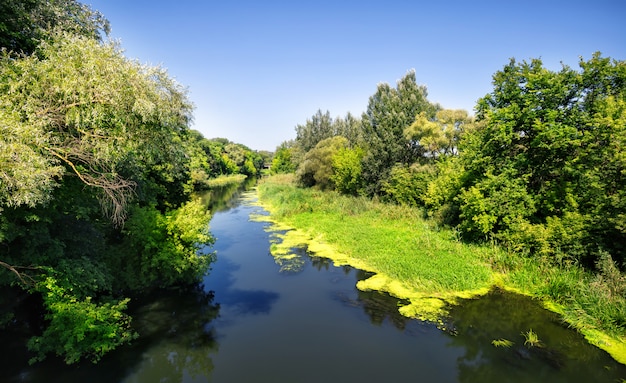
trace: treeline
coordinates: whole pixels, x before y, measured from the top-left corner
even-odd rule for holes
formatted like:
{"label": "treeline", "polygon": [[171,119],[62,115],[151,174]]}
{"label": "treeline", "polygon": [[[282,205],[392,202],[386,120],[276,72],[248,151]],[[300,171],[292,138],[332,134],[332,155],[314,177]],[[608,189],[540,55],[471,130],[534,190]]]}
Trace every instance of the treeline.
{"label": "treeline", "polygon": [[[118,44],[102,41],[109,29],[108,21],[101,14],[74,0],[45,1],[44,0],[2,2],[0,10],[0,222],[0,285],[20,287],[40,300],[45,319],[28,344],[36,361],[56,353],[70,363],[86,358],[96,361],[105,353],[137,337],[125,312],[129,294],[197,282],[207,271],[214,255],[199,253],[200,247],[213,241],[208,228],[210,213],[192,194],[195,190],[207,187],[209,179],[226,174],[258,175],[265,160],[263,156],[242,145],[223,139],[206,139],[190,128],[192,106],[184,89],[159,68],[142,65],[125,57]],[[19,326],[10,313],[2,317],[1,326]]]}
{"label": "treeline", "polygon": [[[580,60],[578,71],[564,65],[560,71],[547,70],[540,60],[517,62],[513,59],[493,76],[493,90],[477,101],[475,118],[460,110],[448,110],[428,100],[426,88],[417,84],[414,72],[409,72],[394,86],[379,84],[361,117],[331,118],[330,114],[319,111],[304,124],[296,126],[296,139],[279,145],[272,163],[272,172],[295,172],[300,185],[332,189],[348,194],[372,196],[388,202],[420,207],[437,222],[456,228],[463,238],[470,241],[495,241],[515,251],[559,265],[579,265],[591,270],[602,264],[603,271],[626,268],[626,63],[595,54],[589,61]],[[613,294],[626,295],[624,276],[613,273],[615,286]]]}

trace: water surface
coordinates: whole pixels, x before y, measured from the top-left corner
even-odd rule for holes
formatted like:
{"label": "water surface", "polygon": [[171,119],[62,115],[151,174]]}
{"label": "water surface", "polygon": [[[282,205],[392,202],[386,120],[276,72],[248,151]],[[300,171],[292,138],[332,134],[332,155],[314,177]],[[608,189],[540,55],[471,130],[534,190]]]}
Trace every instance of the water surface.
{"label": "water surface", "polygon": [[[586,343],[581,336],[564,325],[556,315],[545,310],[528,298],[497,291],[452,309],[443,331],[432,324],[402,317],[396,310],[401,301],[377,292],[360,292],[355,287],[356,282],[370,275],[350,267],[334,267],[329,260],[309,255],[305,249],[294,249],[298,256],[291,268],[278,265],[268,251],[272,234],[266,231],[267,224],[250,220],[250,214],[266,214],[262,209],[250,203],[255,194],[248,192],[221,206],[211,220],[211,231],[217,240],[211,250],[217,251],[217,261],[201,285],[134,299],[130,311],[141,338],[131,346],[121,348],[107,356],[97,365],[86,363],[67,367],[54,358],[33,366],[26,365],[28,355],[19,342],[19,334],[3,332],[0,381],[17,382],[220,382],[584,382],[619,382],[626,378],[626,367],[615,362],[604,352]],[[523,333],[532,329],[542,342],[538,347],[525,346]],[[511,347],[495,347],[492,342],[501,339],[510,340]]]}

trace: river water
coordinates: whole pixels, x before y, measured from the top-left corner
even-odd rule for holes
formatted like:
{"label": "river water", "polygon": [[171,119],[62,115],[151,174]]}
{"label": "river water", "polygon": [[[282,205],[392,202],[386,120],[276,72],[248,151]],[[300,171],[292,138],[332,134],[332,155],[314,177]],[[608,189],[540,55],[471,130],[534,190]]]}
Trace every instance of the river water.
{"label": "river water", "polygon": [[[53,358],[31,367],[26,362],[28,357],[17,337],[2,333],[0,382],[220,382],[576,382],[622,382],[626,377],[626,367],[617,363],[604,352],[586,343],[579,334],[569,329],[557,317],[526,297],[495,291],[483,298],[468,301],[452,310],[443,330],[432,324],[401,317],[396,308],[403,303],[385,294],[357,291],[356,281],[369,277],[367,273],[348,267],[334,267],[330,261],[309,255],[304,249],[295,249],[294,268],[278,264],[268,251],[274,234],[267,231],[267,224],[249,219],[251,214],[267,214],[254,201],[254,192],[244,192],[213,208],[216,212],[211,222],[211,232],[218,240],[208,251],[217,251],[217,260],[202,285],[134,299],[130,308],[134,325],[142,337],[133,344],[112,352],[98,364],[84,363],[68,367]],[[542,342],[534,347],[523,343],[530,329]],[[493,340],[509,339],[512,345],[495,347]]]}

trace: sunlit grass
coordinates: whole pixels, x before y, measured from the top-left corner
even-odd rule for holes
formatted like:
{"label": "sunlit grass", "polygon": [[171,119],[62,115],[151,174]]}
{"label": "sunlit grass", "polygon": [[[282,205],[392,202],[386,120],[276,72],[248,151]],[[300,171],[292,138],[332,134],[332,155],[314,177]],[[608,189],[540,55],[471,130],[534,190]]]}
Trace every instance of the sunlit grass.
{"label": "sunlit grass", "polygon": [[231,175],[221,175],[215,178],[212,178],[206,181],[206,186],[210,188],[212,187],[216,187],[228,185],[235,183],[240,183],[244,181],[248,176],[241,174],[233,174]]}

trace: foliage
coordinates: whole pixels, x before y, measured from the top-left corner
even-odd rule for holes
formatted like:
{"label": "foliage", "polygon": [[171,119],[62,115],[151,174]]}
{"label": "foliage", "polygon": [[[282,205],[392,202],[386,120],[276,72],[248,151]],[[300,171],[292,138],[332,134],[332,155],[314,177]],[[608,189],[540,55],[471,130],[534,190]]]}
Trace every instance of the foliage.
{"label": "foliage", "polygon": [[37,0],[14,0],[0,2],[0,47],[19,53],[30,54],[34,52],[41,41],[50,39],[54,33],[65,32],[94,39],[99,39],[102,33],[108,34],[110,30],[109,22],[101,13],[92,9],[88,6],[75,0],[57,0],[53,1]]}
{"label": "foliage", "polygon": [[473,125],[473,121],[464,110],[450,110],[444,109],[436,112],[434,119],[430,119],[424,111],[420,112],[416,117],[414,122],[404,130],[405,137],[420,147],[422,152],[427,156],[435,159],[442,155],[446,156],[458,154],[458,144],[463,134]]}
{"label": "foliage", "polygon": [[208,229],[209,212],[198,202],[187,202],[194,187],[205,184],[212,174],[213,146],[219,147],[218,157],[227,157],[234,165],[232,171],[253,174],[262,167],[262,158],[242,145],[220,142],[213,144],[188,128],[192,107],[183,88],[169,77],[163,69],[142,65],[126,58],[117,44],[98,41],[101,26],[91,13],[77,14],[89,9],[81,4],[68,0],[49,2],[19,2],[9,5],[13,10],[38,12],[45,7],[53,7],[56,15],[84,21],[89,33],[46,18],[46,25],[59,26],[64,32],[47,30],[44,36],[25,35],[36,48],[36,54],[20,56],[3,51],[0,60],[0,249],[0,284],[19,283],[32,293],[42,295],[48,326],[28,344],[40,360],[47,354],[55,352],[71,364],[83,357],[97,361],[104,353],[132,339],[124,295],[135,289],[139,290],[196,282],[207,270],[214,256],[198,254],[199,247],[212,242]]}
{"label": "foliage", "polygon": [[261,171],[265,163],[264,157],[258,152],[252,150],[244,145],[232,142],[223,138],[206,139],[198,131],[190,131],[189,145],[190,149],[188,151],[191,155],[191,165],[190,165],[194,188],[199,189],[204,189],[209,188],[210,179],[225,175],[230,175],[241,174],[249,176],[257,176]]}
{"label": "foliage", "polygon": [[335,186],[336,190],[344,194],[356,195],[360,194],[363,188],[362,167],[361,162],[365,152],[359,147],[351,148],[345,147],[340,149],[332,156],[332,170],[331,181]]}
{"label": "foliage", "polygon": [[271,170],[272,174],[286,173],[290,173],[294,172],[296,168],[294,163],[292,159],[292,153],[295,149],[292,147],[288,147],[286,142],[277,148],[276,152],[272,161]]}
{"label": "foliage", "polygon": [[135,207],[125,225],[123,231],[125,239],[118,251],[122,254],[127,253],[119,262],[118,269],[124,270],[125,283],[132,289],[143,289],[154,286],[169,287],[180,281],[188,283],[196,281],[206,273],[209,263],[213,261],[213,256],[199,253],[200,247],[207,244],[211,244],[213,240],[208,231],[209,213],[199,201],[190,201],[179,208],[164,214],[153,207]]}
{"label": "foliage", "polygon": [[396,165],[391,169],[389,177],[382,182],[381,190],[384,201],[412,206],[423,206],[426,193],[429,182],[433,179],[434,173],[434,167],[427,165],[418,165],[416,164],[412,166]]}
{"label": "foliage", "polygon": [[[29,57],[13,60],[5,56],[0,71],[4,91],[0,97],[0,105],[5,115],[21,116],[4,122],[15,123],[9,129],[17,133],[29,131],[20,141],[29,146],[31,155],[39,157],[35,163],[46,164],[48,169],[40,169],[40,174],[52,177],[59,174],[57,167],[61,164],[66,170],[63,174],[72,173],[87,185],[100,190],[103,206],[118,224],[123,220],[125,206],[135,185],[141,188],[139,192],[145,194],[154,189],[145,175],[162,178],[164,182],[171,182],[182,173],[184,157],[180,151],[180,138],[177,134],[185,128],[190,118],[191,107],[182,90],[160,69],[141,66],[124,58],[119,48],[113,45],[102,45],[91,39],[65,35],[49,44],[42,44],[40,51],[41,58]],[[23,166],[13,157],[8,168],[15,172]],[[49,179],[39,183],[49,189],[53,182]],[[27,128],[20,128],[18,124],[24,124]],[[124,172],[130,177],[121,177]],[[41,193],[36,189],[31,193]],[[134,180],[128,179],[140,175]]]}
{"label": "foliage", "polygon": [[580,61],[581,72],[565,66],[558,72],[546,70],[539,59],[517,64],[514,59],[494,76],[494,91],[478,101],[477,114],[480,126],[464,139],[461,148],[461,159],[464,170],[462,190],[457,201],[462,230],[473,238],[493,235],[518,248],[529,246],[555,258],[561,257],[564,249],[574,261],[592,266],[601,250],[610,252],[620,264],[626,260],[625,189],[624,171],[626,164],[623,149],[626,136],[626,63],[595,55],[588,61]]}
{"label": "foliage", "polygon": [[333,164],[333,158],[340,149],[347,147],[348,144],[347,139],[341,136],[335,136],[321,141],[311,150],[306,153],[304,160],[300,165],[296,173],[299,181],[302,185],[310,187],[316,185],[323,189],[328,188],[332,188]]}
{"label": "foliage", "polygon": [[118,346],[129,342],[137,336],[130,328],[130,317],[123,313],[129,300],[125,299],[118,302],[110,302],[99,304],[93,302],[91,297],[78,298],[72,294],[71,290],[59,283],[53,275],[47,275],[36,287],[37,291],[41,292],[47,312],[46,317],[50,322],[42,335],[31,338],[28,344],[29,349],[38,355],[30,361],[33,362],[43,360],[48,353],[54,353],[64,358],[65,362],[69,364],[77,362],[84,357],[96,362],[106,353],[114,349]]}
{"label": "foliage", "polygon": [[363,129],[363,137],[365,141],[366,154],[363,160],[363,175],[369,194],[376,194],[380,189],[382,180],[386,179],[392,167],[399,163],[409,165],[417,161],[419,157],[424,155],[424,149],[414,142],[406,139],[404,131],[415,121],[416,116],[423,112],[429,118],[434,115],[438,107],[428,102],[426,87],[417,85],[414,71],[410,71],[397,83],[397,87],[393,88],[387,83],[379,84],[375,94],[370,97],[366,112],[362,115]]}
{"label": "foliage", "polygon": [[335,136],[336,134],[333,124],[333,120],[330,115],[330,112],[323,113],[319,109],[311,118],[306,121],[305,125],[297,125],[296,130],[297,136],[296,141],[305,154],[316,146],[322,140]]}

